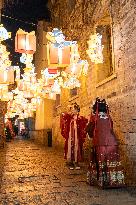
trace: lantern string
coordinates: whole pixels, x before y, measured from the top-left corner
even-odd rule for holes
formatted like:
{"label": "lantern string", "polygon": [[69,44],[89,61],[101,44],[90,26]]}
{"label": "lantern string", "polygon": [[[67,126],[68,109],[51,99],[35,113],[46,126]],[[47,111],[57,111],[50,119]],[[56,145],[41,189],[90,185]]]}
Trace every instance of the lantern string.
{"label": "lantern string", "polygon": [[31,22],[32,23],[25,21],[21,20],[13,17],[2,14],[2,16],[6,17],[7,18],[11,19],[22,22],[27,24],[31,24],[32,25],[37,26],[37,24],[35,24]]}

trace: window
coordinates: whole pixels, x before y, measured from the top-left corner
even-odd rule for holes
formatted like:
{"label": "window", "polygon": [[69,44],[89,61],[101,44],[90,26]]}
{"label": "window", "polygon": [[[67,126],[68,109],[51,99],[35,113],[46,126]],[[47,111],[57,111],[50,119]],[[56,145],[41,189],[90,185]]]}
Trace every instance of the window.
{"label": "window", "polygon": [[67,0],[67,4],[69,13],[71,13],[75,7],[76,3],[76,0]]}
{"label": "window", "polygon": [[70,89],[70,96],[71,98],[76,96],[78,93],[78,89],[76,88],[72,88],[74,89]]}
{"label": "window", "polygon": [[52,5],[56,4],[55,3],[55,0],[51,0]]}
{"label": "window", "polygon": [[60,105],[60,94],[56,94],[56,107]]}
{"label": "window", "polygon": [[112,32],[110,21],[110,17],[106,17],[106,19],[103,24],[103,21],[102,24],[98,25],[96,29],[96,33],[98,33],[102,35],[102,45],[104,46],[103,51],[103,63],[97,64],[95,66],[97,74],[97,83],[98,83],[109,77],[113,74],[114,68],[113,59],[113,47],[112,34],[111,30]]}

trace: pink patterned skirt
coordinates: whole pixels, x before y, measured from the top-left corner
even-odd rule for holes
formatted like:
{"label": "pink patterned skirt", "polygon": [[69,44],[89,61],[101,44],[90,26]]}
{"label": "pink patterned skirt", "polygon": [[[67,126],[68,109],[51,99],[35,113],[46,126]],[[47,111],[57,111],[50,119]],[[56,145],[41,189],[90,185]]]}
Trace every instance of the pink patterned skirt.
{"label": "pink patterned skirt", "polygon": [[123,168],[121,162],[119,158],[118,150],[118,146],[114,145],[112,146],[95,146],[90,154],[90,158],[89,161],[90,161],[87,174],[87,182],[91,185],[97,185],[103,188],[118,187],[124,187],[125,186]]}

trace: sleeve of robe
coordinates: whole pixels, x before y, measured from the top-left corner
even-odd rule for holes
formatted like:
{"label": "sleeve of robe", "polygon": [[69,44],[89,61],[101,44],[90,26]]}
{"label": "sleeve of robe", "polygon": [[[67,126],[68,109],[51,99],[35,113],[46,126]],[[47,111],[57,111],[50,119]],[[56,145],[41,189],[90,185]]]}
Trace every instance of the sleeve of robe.
{"label": "sleeve of robe", "polygon": [[60,124],[61,134],[65,139],[66,140],[68,138],[69,134],[70,118],[70,114],[66,113],[62,113],[60,117]]}
{"label": "sleeve of robe", "polygon": [[60,122],[61,134],[65,140],[64,149],[64,158],[66,159],[67,158],[68,144],[69,133],[70,129],[70,125],[71,115],[67,113],[62,113],[60,117]]}
{"label": "sleeve of robe", "polygon": [[90,117],[90,119],[87,125],[85,131],[86,129],[86,133],[90,136],[88,137],[93,138],[94,131],[95,125],[95,118],[92,114]]}
{"label": "sleeve of robe", "polygon": [[79,125],[78,124],[79,128],[80,139],[82,144],[85,142],[86,134],[86,127],[88,120],[89,119],[84,118],[86,117],[80,116]]}

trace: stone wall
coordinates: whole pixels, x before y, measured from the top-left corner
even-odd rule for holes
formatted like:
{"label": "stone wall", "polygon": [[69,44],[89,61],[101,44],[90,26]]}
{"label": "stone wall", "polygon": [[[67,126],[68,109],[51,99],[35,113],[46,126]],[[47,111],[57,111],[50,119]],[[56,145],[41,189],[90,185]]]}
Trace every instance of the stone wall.
{"label": "stone wall", "polygon": [[[57,107],[56,116],[54,120],[54,133],[57,143],[63,143],[62,137],[60,133],[59,124],[59,115],[62,111],[66,111],[68,103],[75,101],[81,105],[81,113],[86,117],[89,113],[89,107],[93,100],[98,96],[106,99],[110,107],[111,113],[114,123],[114,128],[120,143],[120,150],[122,159],[124,163],[127,178],[126,182],[129,184],[136,183],[136,91],[135,93],[136,85],[136,54],[135,50],[136,46],[136,11],[135,13],[136,5],[136,0],[116,0],[112,1],[108,0],[76,0],[74,4],[70,5],[72,1],[68,0],[64,3],[64,0],[58,0],[55,6],[50,5],[50,9],[52,13],[52,21],[53,25],[62,28],[63,33],[66,35],[68,40],[77,40],[78,42],[80,55],[82,59],[87,59],[89,63],[89,68],[88,75],[80,80],[82,84],[77,96],[71,99],[68,90],[62,90],[61,101],[61,106]],[[97,83],[97,75],[95,65],[90,60],[86,52],[87,48],[87,41],[89,40],[89,36],[93,33],[95,25],[98,25],[101,20],[108,12],[110,16],[112,24],[113,46],[114,62],[114,74],[100,83]]]}
{"label": "stone wall", "polygon": [[44,130],[40,129],[42,130],[37,130],[29,131],[29,136],[31,140],[35,140],[35,142],[41,145],[47,146],[48,144],[47,138],[47,134],[46,130]]}
{"label": "stone wall", "polygon": [[4,136],[5,135],[4,128],[5,124],[4,126],[4,116],[6,112],[6,103],[5,103],[2,101],[0,101],[0,135]]}
{"label": "stone wall", "polygon": [[[4,148],[6,139],[5,134],[4,126],[5,127],[4,121],[4,117],[6,110],[6,103],[1,101],[0,102],[0,149],[3,148]],[[0,159],[2,157],[2,153],[0,151]],[[0,174],[1,176],[1,172]]]}
{"label": "stone wall", "polygon": [[46,35],[48,31],[51,31],[51,26],[49,22],[43,21],[39,21],[38,23],[36,35],[36,47],[35,60],[35,64],[37,76],[38,79],[41,78],[41,70],[46,69],[44,68],[48,67],[47,56],[47,40]]}

